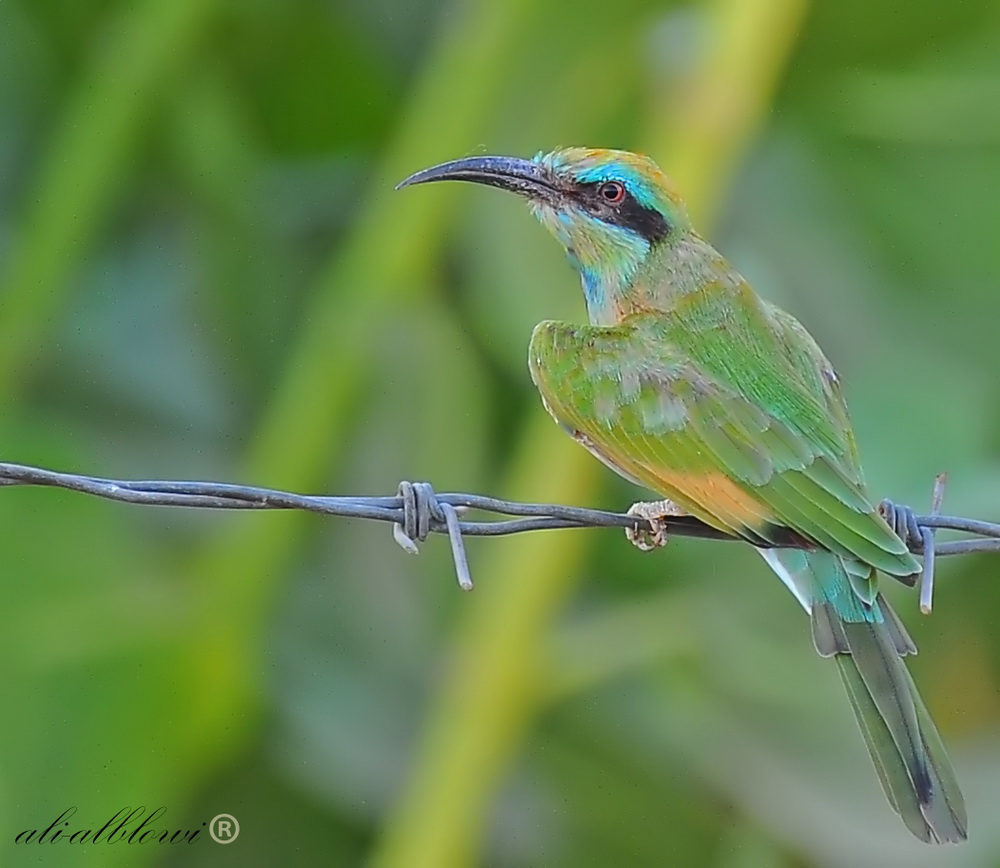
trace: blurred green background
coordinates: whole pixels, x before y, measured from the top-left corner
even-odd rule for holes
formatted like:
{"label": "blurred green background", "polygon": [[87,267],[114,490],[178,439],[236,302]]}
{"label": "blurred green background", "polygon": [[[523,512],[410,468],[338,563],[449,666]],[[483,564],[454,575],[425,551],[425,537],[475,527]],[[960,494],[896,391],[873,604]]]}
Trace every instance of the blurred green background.
{"label": "blurred green background", "polygon": [[[528,155],[563,143],[646,150],[686,191],[701,225],[762,293],[796,313],[825,348],[846,385],[873,494],[925,507],[935,472],[949,470],[948,512],[1000,517],[1000,244],[1000,11],[994,3],[767,0],[697,3],[495,0],[6,0],[0,4],[0,457],[115,477],[207,478],[324,493],[391,494],[400,478],[431,480],[436,488],[623,509],[642,495],[578,449],[545,415],[526,374],[525,343],[538,319],[584,317],[577,281],[554,243],[513,198],[458,184],[391,192],[403,175],[435,162],[477,152]],[[923,652],[911,666],[949,747],[969,801],[970,843],[938,850],[912,840],[884,800],[833,667],[812,653],[807,619],[758,557],[743,547],[685,540],[644,556],[615,531],[566,531],[468,542],[476,592],[457,591],[446,541],[435,536],[414,560],[392,545],[387,526],[290,514],[221,514],[116,505],[60,491],[12,489],[0,496],[0,696],[0,865],[121,866],[721,866],[1000,865],[1000,561],[984,555],[941,563],[935,616],[919,618],[914,595],[889,589]],[[159,828],[197,828],[220,812],[238,817],[242,833],[234,844],[13,845],[18,831],[44,826],[72,804],[80,825],[97,825],[124,805],[168,808]]]}

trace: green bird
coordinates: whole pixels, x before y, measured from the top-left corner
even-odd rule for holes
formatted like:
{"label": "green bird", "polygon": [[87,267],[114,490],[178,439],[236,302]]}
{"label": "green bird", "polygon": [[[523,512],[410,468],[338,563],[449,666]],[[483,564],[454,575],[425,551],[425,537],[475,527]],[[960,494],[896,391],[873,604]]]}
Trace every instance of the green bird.
{"label": "green bird", "polygon": [[589,325],[544,321],[533,330],[528,366],[547,410],[570,435],[618,474],[665,497],[683,511],[756,547],[810,616],[814,644],[820,656],[834,657],[888,801],[914,835],[926,842],[960,842],[968,835],[965,802],[938,732],[901,658],[917,651],[901,622],[877,589],[879,570],[912,585],[921,566],[877,512],[867,494],[847,408],[835,372],[815,341],[796,319],[759,297],[732,265],[694,230],[683,202],[664,173],[646,156],[617,150],[567,148],[525,159],[483,156],[443,163],[410,176],[398,186],[463,179],[523,195],[535,216],[554,234],[581,275]]}

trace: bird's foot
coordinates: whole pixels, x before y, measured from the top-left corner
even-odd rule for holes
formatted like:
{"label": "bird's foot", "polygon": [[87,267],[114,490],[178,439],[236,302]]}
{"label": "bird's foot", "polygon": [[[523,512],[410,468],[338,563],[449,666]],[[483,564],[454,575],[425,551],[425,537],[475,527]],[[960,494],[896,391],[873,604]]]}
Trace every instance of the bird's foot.
{"label": "bird's foot", "polygon": [[652,526],[652,530],[638,525],[624,529],[627,539],[634,545],[642,551],[650,551],[666,545],[668,541],[668,524],[666,519],[687,514],[671,500],[663,500],[652,502],[635,502],[626,513],[644,519]]}

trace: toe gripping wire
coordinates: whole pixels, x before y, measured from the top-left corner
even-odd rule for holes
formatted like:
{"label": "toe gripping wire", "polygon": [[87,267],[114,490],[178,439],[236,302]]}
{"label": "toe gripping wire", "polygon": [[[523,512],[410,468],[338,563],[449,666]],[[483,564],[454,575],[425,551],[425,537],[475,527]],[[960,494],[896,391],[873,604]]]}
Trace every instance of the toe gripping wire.
{"label": "toe gripping wire", "polygon": [[[885,499],[879,504],[879,512],[893,530],[913,553],[921,554],[923,563],[920,575],[919,606],[922,614],[930,614],[932,610],[936,547],[933,524],[920,521],[915,513],[910,507]],[[946,474],[939,474],[935,479],[929,518],[937,517],[940,513],[947,479]]]}
{"label": "toe gripping wire", "polygon": [[401,481],[398,488],[398,495],[402,500],[403,517],[401,522],[394,523],[392,529],[393,539],[408,553],[417,554],[419,550],[418,544],[424,542],[432,531],[446,530],[450,541],[459,586],[466,591],[474,589],[469,568],[457,510],[449,503],[439,501],[430,483]]}

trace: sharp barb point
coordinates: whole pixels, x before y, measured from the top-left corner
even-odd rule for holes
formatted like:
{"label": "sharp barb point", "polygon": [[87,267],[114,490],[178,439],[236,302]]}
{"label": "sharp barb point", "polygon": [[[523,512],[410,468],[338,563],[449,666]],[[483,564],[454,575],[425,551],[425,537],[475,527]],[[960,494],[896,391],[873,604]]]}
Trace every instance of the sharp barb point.
{"label": "sharp barb point", "polygon": [[452,550],[458,582],[462,590],[469,591],[474,588],[469,569],[460,525],[456,511],[450,504],[442,504],[440,508],[444,515]]}
{"label": "sharp barb point", "polygon": [[935,561],[935,542],[933,531],[928,528],[922,528],[921,533],[923,540],[923,568],[920,581],[919,609],[924,614],[930,614],[932,610]]}
{"label": "sharp barb point", "polygon": [[394,541],[409,554],[419,554],[419,548],[416,542],[406,535],[402,526],[398,523],[392,524],[392,533]]}

